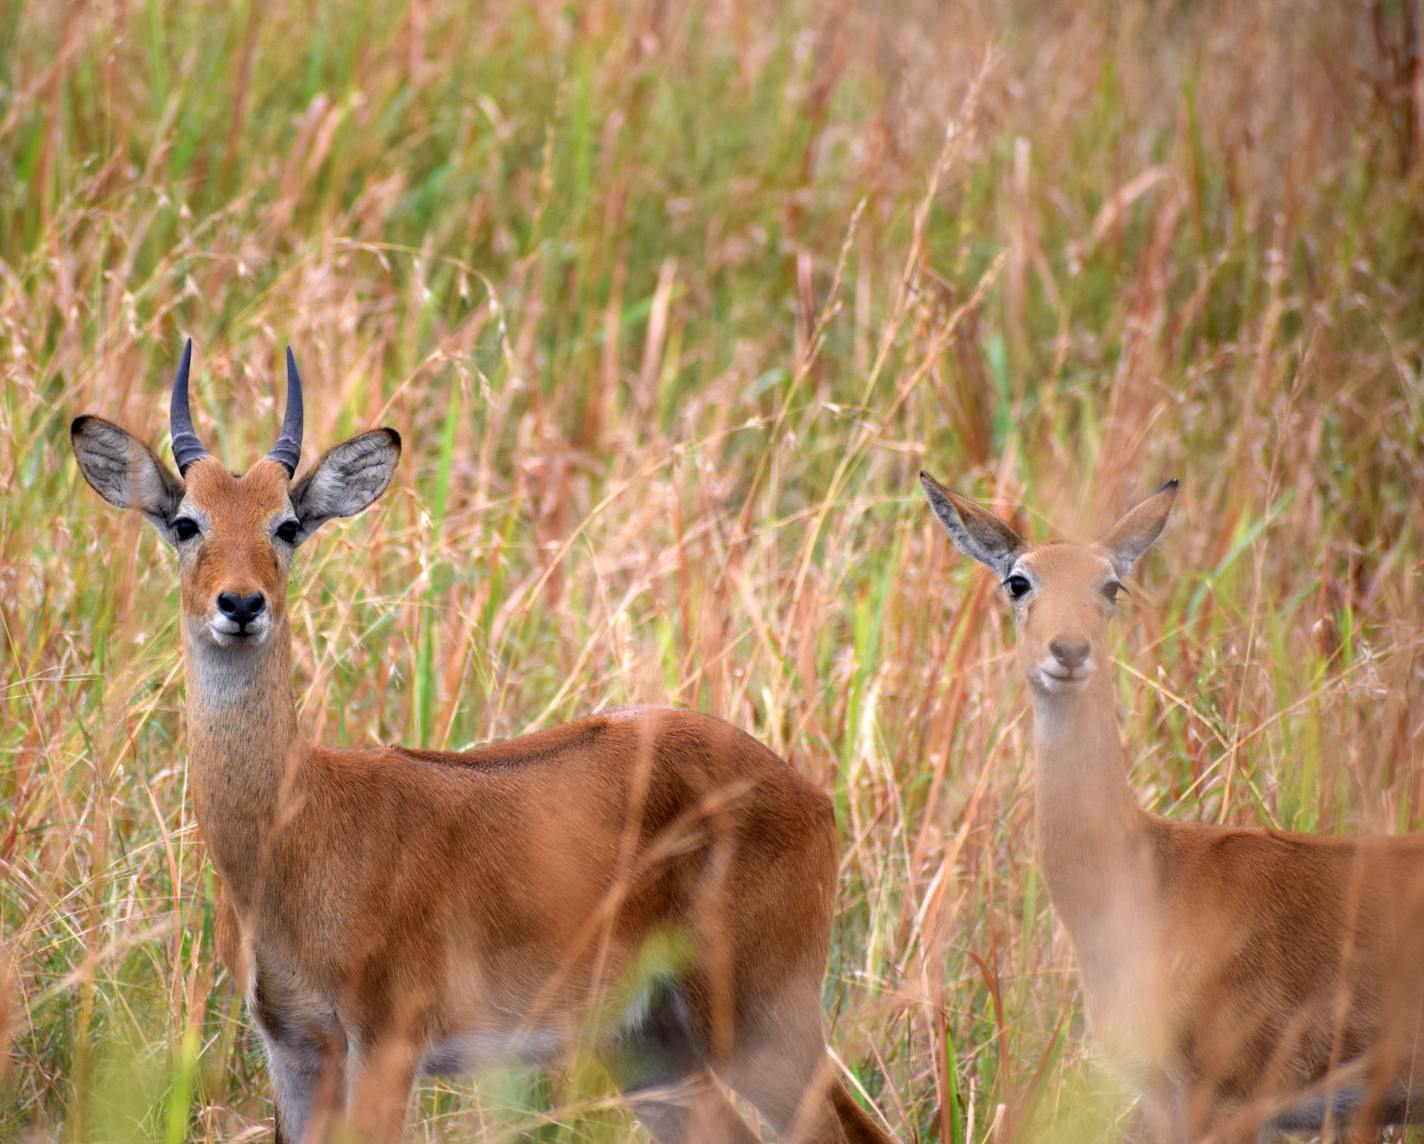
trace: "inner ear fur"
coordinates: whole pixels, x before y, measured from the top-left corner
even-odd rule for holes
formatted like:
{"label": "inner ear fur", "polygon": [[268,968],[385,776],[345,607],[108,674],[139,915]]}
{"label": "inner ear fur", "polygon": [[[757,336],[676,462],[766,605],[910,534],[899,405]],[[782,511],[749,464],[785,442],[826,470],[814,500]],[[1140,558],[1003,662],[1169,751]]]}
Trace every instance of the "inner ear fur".
{"label": "inner ear fur", "polygon": [[920,480],[932,508],[954,544],[960,551],[990,568],[1001,581],[1006,577],[1015,560],[1029,545],[1010,525],[973,501],[950,491],[925,472],[920,472]]}
{"label": "inner ear fur", "polygon": [[71,445],[81,473],[87,482],[105,501],[119,508],[131,508],[140,512],[162,531],[166,531],[184,494],[184,483],[149,448],[119,426],[101,418],[87,415],[78,417],[71,424]]}
{"label": "inner ear fur", "polygon": [[1155,542],[1163,531],[1178,493],[1179,480],[1173,479],[1164,484],[1157,492],[1131,509],[1115,522],[1097,542],[1113,563],[1119,576],[1126,576],[1137,561]]}
{"label": "inner ear fur", "polygon": [[400,437],[394,429],[383,428],[358,435],[333,447],[293,486],[291,494],[293,506],[304,532],[308,534],[327,520],[356,515],[376,500],[390,484],[401,453]]}

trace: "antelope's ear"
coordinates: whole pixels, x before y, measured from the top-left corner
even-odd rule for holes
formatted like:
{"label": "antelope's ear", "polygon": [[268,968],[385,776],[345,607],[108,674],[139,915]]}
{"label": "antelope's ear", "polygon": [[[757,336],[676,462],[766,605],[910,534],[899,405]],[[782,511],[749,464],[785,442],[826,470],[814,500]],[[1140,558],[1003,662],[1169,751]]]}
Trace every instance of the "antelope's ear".
{"label": "antelope's ear", "polygon": [[919,476],[926,495],[936,515],[954,543],[960,551],[990,568],[1001,581],[1007,576],[1014,560],[1029,546],[1019,534],[996,516],[976,503],[945,488],[924,471]]}
{"label": "antelope's ear", "polygon": [[1164,484],[1157,492],[1127,512],[1099,539],[1098,543],[1112,562],[1118,575],[1126,577],[1135,563],[1159,537],[1164,528],[1177,495],[1179,480],[1173,479]]}
{"label": "antelope's ear", "polygon": [[400,456],[401,444],[399,434],[394,429],[382,428],[353,437],[329,450],[292,488],[291,495],[293,506],[301,525],[301,539],[306,537],[331,518],[354,516],[369,507],[389,486]]}
{"label": "antelope's ear", "polygon": [[79,416],[71,424],[71,445],[81,472],[88,484],[107,502],[117,507],[134,509],[142,513],[167,541],[173,542],[171,523],[184,494],[184,483],[148,447],[118,426],[99,417]]}

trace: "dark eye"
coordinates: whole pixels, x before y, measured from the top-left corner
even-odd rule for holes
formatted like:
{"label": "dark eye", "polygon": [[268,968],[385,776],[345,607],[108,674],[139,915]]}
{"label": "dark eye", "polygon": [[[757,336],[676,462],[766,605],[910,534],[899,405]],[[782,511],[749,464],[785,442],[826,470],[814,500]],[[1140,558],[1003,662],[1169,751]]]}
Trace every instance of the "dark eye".
{"label": "dark eye", "polygon": [[295,544],[299,533],[299,523],[295,520],[286,520],[276,528],[275,533],[276,537],[288,545]]}
{"label": "dark eye", "polygon": [[1027,578],[1021,575],[1014,575],[1007,578],[1004,582],[1004,586],[1012,599],[1017,600],[1023,598],[1031,589],[1031,583]]}
{"label": "dark eye", "polygon": [[1111,581],[1104,584],[1101,590],[1104,597],[1111,603],[1115,603],[1119,592],[1123,586],[1119,582]]}
{"label": "dark eye", "polygon": [[200,529],[195,521],[187,517],[178,517],[171,524],[176,540],[180,542],[189,540],[199,535]]}

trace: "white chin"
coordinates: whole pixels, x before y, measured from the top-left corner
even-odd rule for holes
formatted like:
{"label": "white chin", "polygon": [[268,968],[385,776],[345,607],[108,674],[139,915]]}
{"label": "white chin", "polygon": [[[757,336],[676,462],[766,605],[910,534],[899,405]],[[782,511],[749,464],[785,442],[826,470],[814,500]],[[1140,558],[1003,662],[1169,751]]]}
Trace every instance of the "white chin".
{"label": "white chin", "polygon": [[214,645],[221,648],[258,647],[266,641],[270,630],[269,626],[265,624],[258,628],[250,629],[246,633],[227,630],[211,620],[207,625],[207,635]]}
{"label": "white chin", "polygon": [[1069,694],[1083,690],[1094,675],[1094,670],[1079,671],[1069,676],[1055,675],[1040,669],[1035,674],[1037,685],[1048,694]]}

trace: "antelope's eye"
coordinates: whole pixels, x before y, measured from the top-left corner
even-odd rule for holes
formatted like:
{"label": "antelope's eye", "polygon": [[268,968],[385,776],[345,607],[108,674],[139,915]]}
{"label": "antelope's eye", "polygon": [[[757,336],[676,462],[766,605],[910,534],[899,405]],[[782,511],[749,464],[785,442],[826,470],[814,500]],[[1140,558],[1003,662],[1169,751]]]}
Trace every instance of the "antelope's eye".
{"label": "antelope's eye", "polygon": [[1012,575],[1005,580],[1003,584],[1011,598],[1015,600],[1023,598],[1031,589],[1031,583],[1027,578],[1021,575]]}
{"label": "antelope's eye", "polygon": [[275,530],[275,536],[285,543],[290,545],[296,543],[299,530],[299,523],[292,518],[281,523]]}
{"label": "antelope's eye", "polygon": [[1121,583],[1114,581],[1109,581],[1103,585],[1101,591],[1103,595],[1109,603],[1115,603],[1119,592],[1123,587]]}
{"label": "antelope's eye", "polygon": [[177,517],[171,524],[176,540],[180,542],[189,540],[199,535],[200,531],[199,527],[193,519],[186,517]]}

